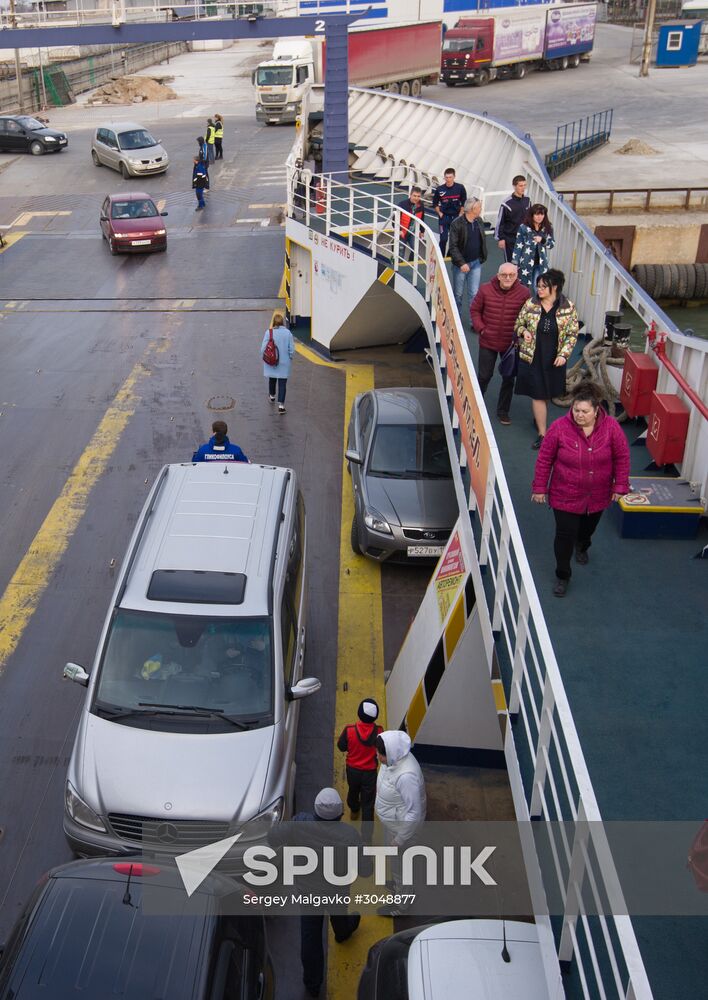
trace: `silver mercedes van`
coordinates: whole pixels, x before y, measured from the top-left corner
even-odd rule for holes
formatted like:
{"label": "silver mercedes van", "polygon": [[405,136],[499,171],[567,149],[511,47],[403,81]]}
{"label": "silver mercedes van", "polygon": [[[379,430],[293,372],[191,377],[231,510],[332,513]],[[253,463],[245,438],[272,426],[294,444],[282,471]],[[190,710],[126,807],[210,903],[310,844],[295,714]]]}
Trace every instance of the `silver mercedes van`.
{"label": "silver mercedes van", "polygon": [[65,792],[64,830],[73,852],[85,856],[133,852],[141,846],[179,854],[242,831],[242,842],[262,835],[269,825],[291,814],[295,777],[295,749],[299,700],[319,690],[319,680],[302,677],[305,643],[306,592],[306,526],[303,500],[293,470],[246,463],[192,463],[164,466],[149,496],[128,548],[90,673],[72,662],[64,667],[64,676],[88,688],[68,770]]}

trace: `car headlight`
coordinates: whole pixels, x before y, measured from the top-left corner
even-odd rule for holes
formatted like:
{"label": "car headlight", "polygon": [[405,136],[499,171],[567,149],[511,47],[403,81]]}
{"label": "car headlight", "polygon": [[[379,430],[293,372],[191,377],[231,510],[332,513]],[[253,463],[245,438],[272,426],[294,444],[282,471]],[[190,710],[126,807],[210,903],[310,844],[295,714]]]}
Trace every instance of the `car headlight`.
{"label": "car headlight", "polygon": [[237,843],[242,843],[246,841],[266,840],[270,828],[282,820],[284,805],[284,800],[282,796],[241,826],[241,836]]}
{"label": "car headlight", "polygon": [[44,136],[44,141],[47,142],[56,142],[57,140],[58,139],[52,136]]}
{"label": "car headlight", "polygon": [[160,229],[155,231],[153,235],[156,236],[163,236],[167,233],[165,229]]}
{"label": "car headlight", "polygon": [[365,513],[364,520],[366,526],[370,529],[381,533],[392,534],[392,529],[386,520],[374,510],[369,510]]}
{"label": "car headlight", "polygon": [[293,111],[297,108],[295,104],[287,104],[285,110],[288,111]]}
{"label": "car headlight", "polygon": [[132,239],[134,234],[128,233],[116,233],[114,238],[121,239]]}
{"label": "car headlight", "polygon": [[95,811],[90,808],[78,794],[68,780],[65,787],[65,803],[66,811],[73,820],[80,825],[99,832],[106,833],[106,828],[102,821]]}

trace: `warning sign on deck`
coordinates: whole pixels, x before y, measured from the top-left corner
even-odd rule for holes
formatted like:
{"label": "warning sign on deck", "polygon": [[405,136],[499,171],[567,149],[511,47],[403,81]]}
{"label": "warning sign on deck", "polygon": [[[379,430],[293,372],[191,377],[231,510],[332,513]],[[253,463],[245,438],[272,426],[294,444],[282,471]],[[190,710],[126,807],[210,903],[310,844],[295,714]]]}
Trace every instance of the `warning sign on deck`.
{"label": "warning sign on deck", "polygon": [[452,535],[435,575],[435,585],[438,607],[441,623],[444,621],[464,581],[466,574],[465,564],[461,546],[459,534],[456,530]]}

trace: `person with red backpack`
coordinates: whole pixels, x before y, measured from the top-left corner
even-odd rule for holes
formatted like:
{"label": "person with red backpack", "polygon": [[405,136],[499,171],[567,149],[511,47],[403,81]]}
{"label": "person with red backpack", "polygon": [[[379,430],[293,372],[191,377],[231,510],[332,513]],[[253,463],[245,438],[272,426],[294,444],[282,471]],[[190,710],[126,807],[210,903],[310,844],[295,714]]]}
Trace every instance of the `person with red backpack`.
{"label": "person with red backpack", "polygon": [[374,818],[374,804],[376,792],[377,772],[376,738],[384,729],[375,723],[379,713],[379,707],[375,700],[368,698],[361,702],[357,711],[358,719],[356,723],[345,726],[337,741],[337,748],[346,754],[346,771],[348,787],[347,804],[350,810],[350,819],[356,819],[361,811],[363,822],[371,822]]}
{"label": "person with red backpack", "polygon": [[284,326],[284,317],[279,312],[273,316],[272,326],[264,335],[261,346],[261,354],[264,365],[264,375],[268,380],[269,402],[275,402],[277,389],[278,409],[280,414],[285,414],[285,399],[288,379],[290,375],[292,361],[295,351],[294,339],[288,328]]}

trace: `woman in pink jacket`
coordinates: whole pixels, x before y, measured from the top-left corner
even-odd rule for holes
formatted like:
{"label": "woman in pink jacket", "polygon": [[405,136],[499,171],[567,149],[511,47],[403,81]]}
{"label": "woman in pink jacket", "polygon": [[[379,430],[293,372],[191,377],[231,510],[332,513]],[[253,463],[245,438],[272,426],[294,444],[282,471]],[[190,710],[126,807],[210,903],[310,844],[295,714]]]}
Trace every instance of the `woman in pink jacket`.
{"label": "woman in pink jacket", "polygon": [[592,384],[582,383],[573,393],[573,403],[568,413],[553,423],[544,438],[537,459],[532,489],[532,501],[543,504],[547,499],[554,512],[556,524],[554,547],[556,562],[556,580],[553,591],[556,597],[564,597],[571,575],[571,558],[574,549],[577,564],[586,565],[592,536],[605,508],[629,491],[630,454],[628,444],[618,422],[607,414],[601,406],[598,392]]}

